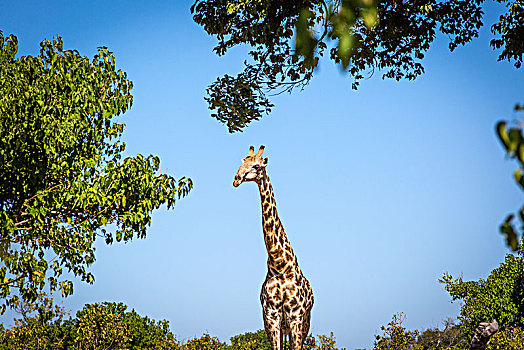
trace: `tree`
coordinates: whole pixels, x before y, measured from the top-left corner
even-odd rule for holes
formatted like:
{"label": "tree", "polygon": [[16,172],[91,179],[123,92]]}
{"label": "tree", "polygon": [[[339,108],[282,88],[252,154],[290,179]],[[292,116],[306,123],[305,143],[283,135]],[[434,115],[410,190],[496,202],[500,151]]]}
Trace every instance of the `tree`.
{"label": "tree", "polygon": [[461,307],[459,319],[461,328],[467,339],[471,339],[477,326],[482,322],[491,322],[494,318],[498,323],[501,329],[524,329],[524,250],[521,243],[517,251],[517,255],[507,254],[503,263],[497,268],[493,270],[486,280],[470,281],[465,282],[461,277],[454,278],[446,272],[440,281],[445,284],[445,288],[449,293],[453,301],[461,301]]}
{"label": "tree", "polygon": [[[231,338],[231,346],[206,332],[202,336],[191,339],[184,343],[177,340],[169,328],[169,322],[165,320],[156,321],[144,316],[138,315],[135,310],[127,311],[127,306],[121,303],[105,302],[85,305],[74,317],[64,320],[64,316],[69,314],[63,308],[53,304],[53,299],[44,294],[40,294],[35,302],[28,303],[22,302],[17,306],[16,311],[21,313],[22,318],[15,320],[15,325],[7,330],[0,324],[0,350],[38,350],[51,349],[55,350],[76,349],[122,349],[137,350],[141,349],[170,350],[263,350],[271,348],[264,330],[236,335]],[[311,350],[338,350],[333,332],[329,335],[318,335],[316,339],[311,335],[306,339],[304,349]],[[285,348],[289,348],[290,344],[286,343]]]}
{"label": "tree", "polygon": [[179,343],[170,330],[168,321],[166,320],[156,321],[146,316],[141,316],[134,310],[125,313],[124,318],[129,328],[129,335],[130,341],[126,348],[134,350],[147,349],[163,350],[179,348]]}
{"label": "tree", "polygon": [[[247,332],[243,334],[240,334],[230,338],[231,342],[231,350],[270,350],[271,346],[267,337],[265,330],[261,329],[255,332]],[[311,334],[304,340],[304,350],[339,350],[336,346],[336,340],[332,332],[328,335],[318,335],[315,337]],[[284,348],[289,350],[289,342],[284,339]]]}
{"label": "tree", "polygon": [[402,325],[406,318],[404,314],[401,313],[393,315],[392,320],[385,326],[381,327],[382,335],[376,335],[373,350],[461,350],[469,349],[469,345],[461,331],[452,319],[449,319],[444,322],[444,329],[434,328],[427,329],[421,332],[417,330],[409,331]]}
{"label": "tree", "polygon": [[68,339],[68,334],[62,326],[62,320],[68,314],[63,307],[54,304],[52,298],[45,293],[41,292],[37,297],[36,301],[30,303],[22,302],[15,306],[14,310],[23,317],[15,319],[14,326],[8,330],[2,329],[0,340],[0,349],[63,349]]}
{"label": "tree", "polygon": [[103,303],[87,304],[76,314],[76,318],[71,321],[64,323],[64,326],[71,325],[73,330],[72,339],[75,346],[81,349],[128,349],[132,350],[149,349],[167,350],[179,348],[179,344],[169,328],[169,322],[165,320],[156,322],[146,316],[142,317],[133,310],[127,311],[127,306],[122,303],[102,302]]}
{"label": "tree", "polygon": [[504,349],[519,350],[524,350],[524,330],[518,327],[516,328],[508,328],[498,332],[491,338],[486,349],[489,350],[500,350]]}
{"label": "tree", "polygon": [[453,319],[449,318],[444,321],[444,329],[434,328],[429,328],[420,333],[416,343],[422,349],[441,349],[450,348],[455,349],[466,348],[468,345],[462,332],[459,325],[457,325]]}
{"label": "tree", "polygon": [[[157,321],[138,315],[134,310],[126,312],[127,306],[121,303],[105,302],[85,305],[82,310],[76,312],[76,317],[66,320],[62,319],[67,314],[64,309],[53,304],[53,300],[42,293],[35,302],[18,304],[24,306],[21,319],[15,319],[15,325],[10,329],[0,331],[0,349],[25,349],[32,350],[51,349],[55,350],[68,349],[126,349],[135,350],[144,349],[167,350],[179,350],[179,343],[169,329],[169,322],[165,320]],[[17,312],[23,310],[17,307]]]}
{"label": "tree", "polygon": [[124,317],[126,306],[122,304],[104,302],[99,304],[85,305],[83,309],[77,313],[74,325],[73,339],[74,347],[81,349],[122,349],[129,341],[129,326]]}
{"label": "tree", "polygon": [[[212,117],[227,125],[229,132],[239,132],[251,122],[270,112],[273,105],[267,96],[304,88],[312,78],[320,58],[328,51],[330,58],[354,78],[353,88],[357,88],[363,77],[380,69],[383,78],[413,80],[425,71],[421,61],[439,31],[448,37],[450,50],[467,43],[477,36],[482,24],[482,5],[484,0],[448,0],[444,1],[428,0],[403,1],[389,0],[304,0],[297,1],[250,0],[196,0],[191,9],[195,22],[202,26],[207,33],[217,37],[218,45],[213,49],[219,56],[224,54],[232,47],[244,44],[250,45],[249,60],[244,61],[244,70],[235,77],[224,75],[209,86],[205,99],[212,111]],[[491,29],[496,36],[491,42],[493,49],[502,49],[498,59],[512,61],[517,68],[521,66],[524,49],[524,7],[521,0],[495,0],[507,5],[508,10]],[[335,44],[328,50],[330,39]]]}
{"label": "tree", "polygon": [[[304,348],[310,350],[308,349],[315,350],[338,350],[340,349],[336,347],[336,340],[332,331],[329,336],[327,335],[317,335],[316,338],[311,335],[308,336],[305,341]],[[346,350],[343,347],[341,350]]]}
{"label": "tree", "polygon": [[271,350],[271,346],[267,337],[267,335],[264,329],[261,329],[255,332],[248,332],[234,336],[230,338],[232,350]]}
{"label": "tree", "polygon": [[392,320],[385,326],[381,326],[382,335],[376,335],[375,338],[373,350],[389,350],[420,349],[419,347],[415,347],[417,338],[419,334],[418,330],[408,331],[401,325],[405,320],[405,315],[401,313],[399,314],[394,314]]}
{"label": "tree", "polygon": [[183,345],[181,349],[186,350],[226,350],[230,347],[228,345],[222,342],[216,337],[211,336],[206,332],[199,338],[195,338],[190,340],[185,344]]}
{"label": "tree", "polygon": [[[87,283],[93,283],[94,277],[87,268],[95,261],[95,239],[102,238],[110,245],[114,240],[127,242],[133,238],[144,238],[151,221],[151,212],[164,204],[171,209],[178,198],[185,196],[193,186],[191,180],[184,178],[177,180],[169,175],[159,173],[159,157],[139,155],[122,159],[125,145],[120,139],[125,125],[114,119],[132,105],[132,82],[127,79],[126,73],[116,69],[114,56],[106,47],[100,47],[92,60],[80,55],[77,51],[64,50],[61,37],[42,41],[39,55],[15,58],[18,48],[16,36],[4,37],[0,31],[0,255],[3,265],[0,269],[0,298],[4,299],[0,311],[17,304],[20,297],[26,301],[35,301],[40,290],[47,286],[53,291],[59,289],[65,297],[73,292],[72,281],[62,277],[64,269]],[[107,231],[107,225],[114,227],[115,232]]]}

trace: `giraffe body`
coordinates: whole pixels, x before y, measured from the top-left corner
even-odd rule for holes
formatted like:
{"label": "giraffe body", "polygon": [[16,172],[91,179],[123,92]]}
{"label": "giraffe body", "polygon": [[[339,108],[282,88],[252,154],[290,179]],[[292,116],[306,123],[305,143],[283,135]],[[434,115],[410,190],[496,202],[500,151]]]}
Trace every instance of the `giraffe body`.
{"label": "giraffe body", "polygon": [[262,210],[262,221],[265,243],[268,254],[267,266],[268,270],[260,295],[265,329],[273,350],[283,350],[283,338],[286,334],[290,338],[291,350],[302,350],[304,341],[309,333],[311,311],[314,301],[312,288],[300,269],[297,258],[290,244],[277,212],[273,189],[266,171],[267,158],[262,158],[263,145],[255,156],[253,146],[251,146],[248,157],[244,158],[235,178],[233,185],[236,187],[244,181],[253,181],[257,183],[260,191]]}

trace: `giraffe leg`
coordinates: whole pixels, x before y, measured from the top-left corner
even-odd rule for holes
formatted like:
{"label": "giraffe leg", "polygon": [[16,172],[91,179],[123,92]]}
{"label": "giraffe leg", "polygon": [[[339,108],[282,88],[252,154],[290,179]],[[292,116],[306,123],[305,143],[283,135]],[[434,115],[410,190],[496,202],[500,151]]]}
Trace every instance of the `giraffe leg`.
{"label": "giraffe leg", "polygon": [[302,331],[303,337],[303,342],[308,337],[309,333],[310,325],[311,313],[311,309],[307,311],[307,312],[304,319]]}
{"label": "giraffe leg", "polygon": [[278,317],[276,312],[272,312],[265,310],[263,317],[265,329],[269,341],[271,346],[272,350],[282,350],[282,333],[280,327],[280,318]]}
{"label": "giraffe leg", "polygon": [[302,350],[304,339],[302,325],[298,322],[291,325],[291,338],[290,340],[291,350]]}
{"label": "giraffe leg", "polygon": [[275,327],[268,330],[266,327],[266,333],[268,337],[272,350],[282,350],[281,342],[282,338],[282,334],[279,328],[280,327]]}
{"label": "giraffe leg", "polygon": [[260,298],[262,306],[265,330],[271,345],[272,350],[282,350],[281,342],[282,336],[281,324],[282,318],[282,304],[280,292],[279,281],[277,280],[267,278],[262,287]]}

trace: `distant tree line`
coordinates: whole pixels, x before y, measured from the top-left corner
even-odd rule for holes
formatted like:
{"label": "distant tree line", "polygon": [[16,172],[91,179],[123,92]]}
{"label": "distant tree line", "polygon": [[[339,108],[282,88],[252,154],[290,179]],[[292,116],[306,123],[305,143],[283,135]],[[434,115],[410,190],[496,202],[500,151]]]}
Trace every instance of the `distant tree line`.
{"label": "distant tree line", "polygon": [[[29,303],[21,302],[15,309],[20,316],[16,318],[13,326],[9,328],[0,325],[0,350],[16,350],[20,349],[37,350],[115,349],[210,350],[246,350],[250,349],[271,350],[270,345],[264,330],[249,332],[232,337],[230,345],[207,333],[199,337],[184,341],[178,340],[169,328],[169,322],[165,320],[156,321],[146,316],[140,316],[134,309],[130,311],[124,303],[107,302],[87,304],[73,317],[62,307],[54,304],[53,299],[44,293],[40,293],[36,302]],[[310,336],[306,342],[306,349],[313,350],[337,350],[335,339],[332,333],[328,336],[322,334],[316,337]]]}

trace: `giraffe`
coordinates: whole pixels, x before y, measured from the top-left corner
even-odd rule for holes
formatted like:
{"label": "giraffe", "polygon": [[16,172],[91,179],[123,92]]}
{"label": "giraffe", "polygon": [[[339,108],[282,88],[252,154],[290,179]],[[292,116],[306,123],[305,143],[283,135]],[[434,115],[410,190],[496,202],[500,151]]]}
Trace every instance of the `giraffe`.
{"label": "giraffe", "polygon": [[283,350],[283,339],[287,334],[292,350],[302,350],[305,339],[309,332],[311,311],[314,301],[313,292],[309,282],[304,276],[299,266],[297,258],[290,244],[278,215],[272,186],[266,170],[268,158],[263,158],[264,145],[263,144],[255,155],[253,146],[250,147],[248,156],[242,160],[242,164],[234,178],[233,186],[238,187],[242,182],[253,181],[257,183],[260,191],[262,210],[262,220],[264,239],[268,254],[266,278],[262,286],[260,297],[263,311],[263,319],[266,332],[273,350]]}

